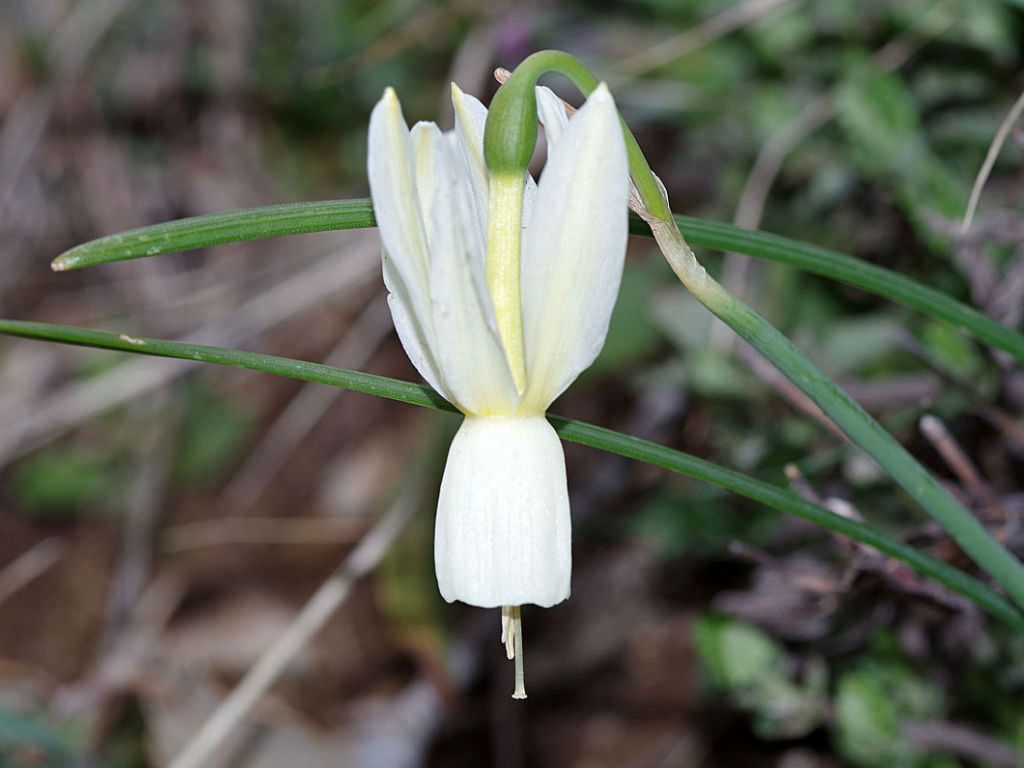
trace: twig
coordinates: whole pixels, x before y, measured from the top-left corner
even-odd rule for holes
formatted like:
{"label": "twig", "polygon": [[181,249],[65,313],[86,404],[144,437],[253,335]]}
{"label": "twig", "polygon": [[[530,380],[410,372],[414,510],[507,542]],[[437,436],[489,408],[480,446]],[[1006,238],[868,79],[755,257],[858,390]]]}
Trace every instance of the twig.
{"label": "twig", "polygon": [[699,49],[736,30],[754,23],[775,12],[799,4],[803,0],[746,0],[719,13],[696,26],[637,53],[621,62],[618,69],[630,77],[638,76]]}
{"label": "twig", "polygon": [[949,431],[943,422],[931,414],[925,414],[919,421],[920,430],[960,481],[971,496],[978,500],[990,499],[993,495],[990,489],[971,460]]}
{"label": "twig", "polygon": [[43,574],[59,560],[64,551],[64,543],[55,538],[51,538],[39,542],[0,570],[0,605],[22,588]]}
{"label": "twig", "polygon": [[202,548],[234,544],[299,544],[352,543],[364,526],[362,521],[343,518],[322,517],[288,518],[227,517],[172,526],[165,530],[165,551],[175,553]]}
{"label": "twig", "polygon": [[[767,139],[758,153],[740,195],[733,220],[736,225],[748,229],[760,227],[769,194],[787,157],[803,142],[833,119],[837,113],[835,101],[828,95],[817,98],[807,105],[797,118]],[[890,41],[874,53],[875,63],[885,71],[896,71],[931,38],[952,23],[952,16],[950,21],[935,29],[924,39],[914,40],[906,36]],[[728,290],[741,296],[746,294],[745,287],[752,262],[749,256],[728,252],[723,266],[723,283]],[[723,323],[714,322],[711,331],[711,343],[718,348],[728,349],[737,339]]]}
{"label": "twig", "polygon": [[95,46],[130,4],[132,0],[103,0],[99,2],[80,3],[66,16],[52,36],[53,65],[57,82],[18,101],[11,109],[0,140],[0,221],[23,173],[41,141],[52,114],[55,87],[64,80],[77,77]]}
{"label": "twig", "polygon": [[907,723],[903,729],[905,736],[918,747],[930,752],[952,753],[970,760],[1002,768],[1019,768],[1024,762],[1024,755],[1013,747],[984,735],[972,728],[960,723],[937,721]]}
{"label": "twig", "polygon": [[1014,124],[1019,118],[1024,108],[1024,92],[1022,92],[1009,111],[1002,122],[991,144],[973,185],[966,211],[960,227],[960,233],[964,234],[970,229],[979,202],[981,194],[997,158]]}
{"label": "twig", "polygon": [[[133,359],[87,381],[66,385],[19,418],[9,419],[0,432],[0,464],[34,449],[85,422],[96,414],[165,385],[190,370],[190,361]],[[375,240],[367,237],[350,257],[342,260],[329,256],[248,301],[219,327],[202,329],[185,337],[188,342],[221,345],[238,345],[323,300],[344,298],[361,289],[374,273],[373,265],[377,263]]]}
{"label": "twig", "polygon": [[270,688],[294,657],[321,628],[348,596],[354,583],[376,566],[409,519],[415,507],[416,492],[408,489],[360,543],[341,566],[327,579],[273,646],[267,650],[205,723],[198,733],[170,764],[170,768],[197,768],[205,763],[243,721],[262,695]]}
{"label": "twig", "polygon": [[[306,384],[281,413],[227,485],[224,496],[232,505],[247,507],[255,502],[274,478],[287,459],[318,423],[343,390]],[[363,368],[392,328],[384,299],[378,299],[369,303],[324,362],[328,365],[357,369]]]}
{"label": "twig", "polygon": [[134,415],[136,423],[133,427],[136,466],[133,479],[128,490],[128,505],[122,526],[122,553],[114,575],[108,601],[108,645],[112,647],[122,632],[152,575],[152,556],[155,532],[163,505],[164,495],[172,465],[175,443],[172,435],[177,415],[168,397],[158,397],[154,403],[142,403]]}

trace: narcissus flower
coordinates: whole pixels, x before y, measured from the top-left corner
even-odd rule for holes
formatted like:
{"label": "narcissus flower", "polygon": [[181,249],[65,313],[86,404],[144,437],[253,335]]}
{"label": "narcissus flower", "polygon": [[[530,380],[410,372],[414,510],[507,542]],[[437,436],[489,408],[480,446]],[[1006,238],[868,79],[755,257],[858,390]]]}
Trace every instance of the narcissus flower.
{"label": "narcissus flower", "polygon": [[435,567],[442,597],[478,606],[503,608],[503,637],[511,657],[517,656],[517,696],[522,696],[520,604],[551,606],[570,596],[571,528],[564,456],[558,437],[543,415],[549,406],[592,362],[602,348],[621,279],[627,234],[628,166],[623,136],[614,102],[603,84],[570,119],[561,101],[547,88],[536,89],[538,112],[548,143],[548,159],[538,184],[526,173],[489,174],[483,147],[487,108],[452,85],[455,130],[443,133],[435,123],[419,122],[409,131],[394,90],[388,89],[371,114],[367,173],[383,245],[383,270],[393,322],[409,359],[428,383],[467,416],[451,444],[440,491],[435,532]]}

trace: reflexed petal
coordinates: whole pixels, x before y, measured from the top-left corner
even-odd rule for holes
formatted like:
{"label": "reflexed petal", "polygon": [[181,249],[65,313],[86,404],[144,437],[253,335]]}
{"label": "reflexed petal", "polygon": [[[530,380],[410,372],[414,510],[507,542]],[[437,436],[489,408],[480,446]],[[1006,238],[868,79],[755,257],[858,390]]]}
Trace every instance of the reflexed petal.
{"label": "reflexed petal", "polygon": [[447,601],[457,600],[483,607],[530,604],[548,607],[569,597],[571,565],[571,525],[563,451],[557,435],[544,417],[514,418],[466,419],[451,444],[440,492],[435,532],[435,565],[440,592]]}
{"label": "reflexed petal", "polygon": [[473,280],[470,259],[457,212],[465,195],[458,194],[472,186],[461,164],[456,162],[444,137],[434,124],[422,124],[412,131],[417,168],[431,174],[430,180],[418,177],[424,209],[428,247],[431,254],[429,282],[435,344],[433,349],[445,385],[462,411],[469,414],[480,415],[514,411],[518,403],[518,397],[496,334],[489,324]]}
{"label": "reflexed petal", "polygon": [[522,269],[523,318],[528,388],[524,396],[524,409],[542,412],[595,358],[603,345],[621,279],[627,236],[628,169],[624,141],[613,99],[602,84],[569,121],[540,179],[534,218],[525,236]]}

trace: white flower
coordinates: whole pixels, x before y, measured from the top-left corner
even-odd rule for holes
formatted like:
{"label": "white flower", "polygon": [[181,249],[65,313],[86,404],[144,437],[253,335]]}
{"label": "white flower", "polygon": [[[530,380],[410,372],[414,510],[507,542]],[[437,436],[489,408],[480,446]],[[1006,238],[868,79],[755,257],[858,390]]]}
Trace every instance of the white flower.
{"label": "white flower", "polygon": [[[547,88],[537,88],[538,110],[549,143],[548,160],[538,185],[528,175],[513,180],[512,194],[489,177],[482,150],[487,108],[452,85],[456,130],[444,133],[433,123],[419,122],[409,131],[394,90],[388,89],[371,114],[367,173],[383,245],[383,268],[394,324],[409,358],[428,383],[467,416],[450,448],[439,497],[435,536],[435,566],[442,597],[484,607],[551,606],[569,597],[571,564],[570,517],[563,451],[556,434],[543,415],[548,407],[594,359],[602,347],[621,278],[627,234],[628,169],[624,142],[615,103],[603,84],[569,120],[561,101]],[[498,250],[513,248],[511,273],[495,267]],[[508,200],[522,200],[521,212],[500,207]]]}

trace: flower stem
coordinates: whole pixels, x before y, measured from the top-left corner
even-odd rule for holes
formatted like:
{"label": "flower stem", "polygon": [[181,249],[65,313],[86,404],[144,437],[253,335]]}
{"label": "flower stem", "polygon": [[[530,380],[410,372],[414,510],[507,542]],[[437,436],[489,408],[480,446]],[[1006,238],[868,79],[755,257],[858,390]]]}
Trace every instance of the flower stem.
{"label": "flower stem", "polygon": [[[492,110],[487,121],[509,121],[513,126],[522,121],[522,113],[527,110],[526,99],[534,100],[533,87],[542,75],[553,72],[565,76],[587,97],[599,85],[599,81],[574,57],[562,51],[544,50],[530,55],[517,66],[510,77],[499,89],[517,93],[519,103],[509,98],[508,109],[496,109],[497,97],[492,102]],[[655,179],[637,141],[625,121],[620,119],[626,146],[631,176],[648,215],[661,220],[670,219],[672,215],[658,183]],[[519,157],[525,172],[530,153],[520,151],[513,154]],[[503,139],[512,134],[501,131],[500,135]]]}

